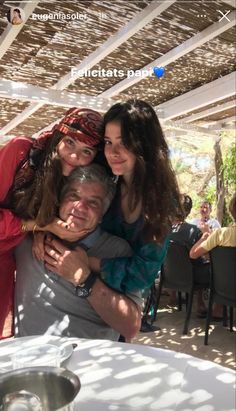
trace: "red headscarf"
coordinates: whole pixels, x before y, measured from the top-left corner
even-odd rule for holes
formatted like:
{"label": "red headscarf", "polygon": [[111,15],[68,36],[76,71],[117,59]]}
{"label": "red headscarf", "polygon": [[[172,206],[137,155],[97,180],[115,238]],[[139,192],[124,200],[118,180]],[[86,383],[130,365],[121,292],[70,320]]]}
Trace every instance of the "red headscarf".
{"label": "red headscarf", "polygon": [[53,136],[53,133],[56,129],[64,134],[80,141],[90,146],[97,146],[102,140],[100,132],[100,128],[102,121],[102,116],[96,111],[86,108],[71,108],[66,113],[62,120],[58,123],[54,125],[52,129],[41,133],[38,138],[33,139],[32,148],[30,151],[29,155],[19,166],[16,172],[13,185],[13,190],[23,186],[28,181],[32,181],[34,174],[33,164],[34,167],[33,153],[44,150],[46,141]]}
{"label": "red headscarf", "polygon": [[57,130],[61,132],[90,146],[96,146],[101,142],[101,138],[100,129],[102,122],[102,116],[97,112],[93,110],[86,108],[70,108],[66,113],[62,120],[59,123],[55,124],[51,130],[41,133],[34,143],[32,147],[40,149],[44,147],[46,140],[52,136],[54,131]]}

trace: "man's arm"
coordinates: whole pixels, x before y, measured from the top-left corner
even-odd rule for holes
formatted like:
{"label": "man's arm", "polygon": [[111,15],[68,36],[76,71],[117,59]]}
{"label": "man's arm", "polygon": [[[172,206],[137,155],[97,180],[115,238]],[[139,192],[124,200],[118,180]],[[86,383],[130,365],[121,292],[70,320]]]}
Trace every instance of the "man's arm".
{"label": "man's arm", "polygon": [[195,259],[200,257],[208,252],[202,245],[203,242],[208,238],[210,234],[209,232],[205,232],[199,240],[195,243],[191,249],[189,254],[190,258]]}
{"label": "man's arm", "polygon": [[[98,278],[97,279],[93,286],[91,295],[88,297],[88,301],[100,317],[111,327],[128,339],[133,338],[140,329],[141,319],[141,310],[136,303],[124,295],[115,291],[107,286]],[[50,270],[55,272],[74,284],[75,286],[84,282],[90,273],[90,269],[88,265],[88,258],[86,252],[78,247],[76,251],[72,251],[56,240],[51,240],[51,246],[46,245],[45,249],[46,253],[45,257],[46,267]]]}
{"label": "man's arm", "polygon": [[98,278],[93,286],[92,291],[89,297],[87,298],[89,302],[94,309],[105,322],[121,334],[127,339],[133,338],[139,330],[141,325],[141,309],[130,299],[124,295],[112,290],[108,287]]}

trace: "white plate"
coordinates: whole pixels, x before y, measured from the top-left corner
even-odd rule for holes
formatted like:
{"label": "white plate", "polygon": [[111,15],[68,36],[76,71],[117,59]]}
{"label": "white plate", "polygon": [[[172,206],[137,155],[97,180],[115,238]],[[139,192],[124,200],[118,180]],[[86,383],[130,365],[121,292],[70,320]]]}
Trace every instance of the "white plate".
{"label": "white plate", "polygon": [[41,345],[48,343],[60,347],[61,351],[61,363],[70,357],[73,352],[73,345],[69,342],[67,338],[63,338],[49,335],[44,335],[42,336],[30,336],[17,338],[9,340],[5,340],[0,342],[0,372],[8,371],[12,369],[12,364],[11,357],[13,353],[20,349],[25,348]]}

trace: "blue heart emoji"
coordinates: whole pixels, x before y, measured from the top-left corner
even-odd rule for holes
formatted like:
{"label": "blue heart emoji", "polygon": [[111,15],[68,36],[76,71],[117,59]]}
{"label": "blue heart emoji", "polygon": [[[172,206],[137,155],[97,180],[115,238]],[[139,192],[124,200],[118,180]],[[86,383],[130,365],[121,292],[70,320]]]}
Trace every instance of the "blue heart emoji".
{"label": "blue heart emoji", "polygon": [[165,68],[163,67],[154,67],[153,70],[154,74],[159,78],[163,76],[165,72]]}

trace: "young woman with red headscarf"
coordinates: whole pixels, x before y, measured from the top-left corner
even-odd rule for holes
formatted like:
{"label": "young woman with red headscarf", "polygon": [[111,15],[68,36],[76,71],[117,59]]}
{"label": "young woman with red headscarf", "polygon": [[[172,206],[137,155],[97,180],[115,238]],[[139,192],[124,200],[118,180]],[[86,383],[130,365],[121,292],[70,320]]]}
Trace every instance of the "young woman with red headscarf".
{"label": "young woman with red headscarf", "polygon": [[61,121],[49,131],[43,133],[36,139],[22,137],[14,138],[0,150],[0,174],[1,178],[0,193],[0,339],[4,326],[5,320],[13,305],[13,295],[15,263],[13,253],[13,249],[24,237],[27,231],[49,231],[62,238],[72,240],[78,237],[78,233],[73,232],[73,226],[69,227],[61,221],[54,218],[57,214],[58,198],[61,188],[67,176],[78,166],[85,166],[91,163],[97,155],[100,142],[100,128],[102,119],[99,113],[93,110],[72,108],[66,114]]}

